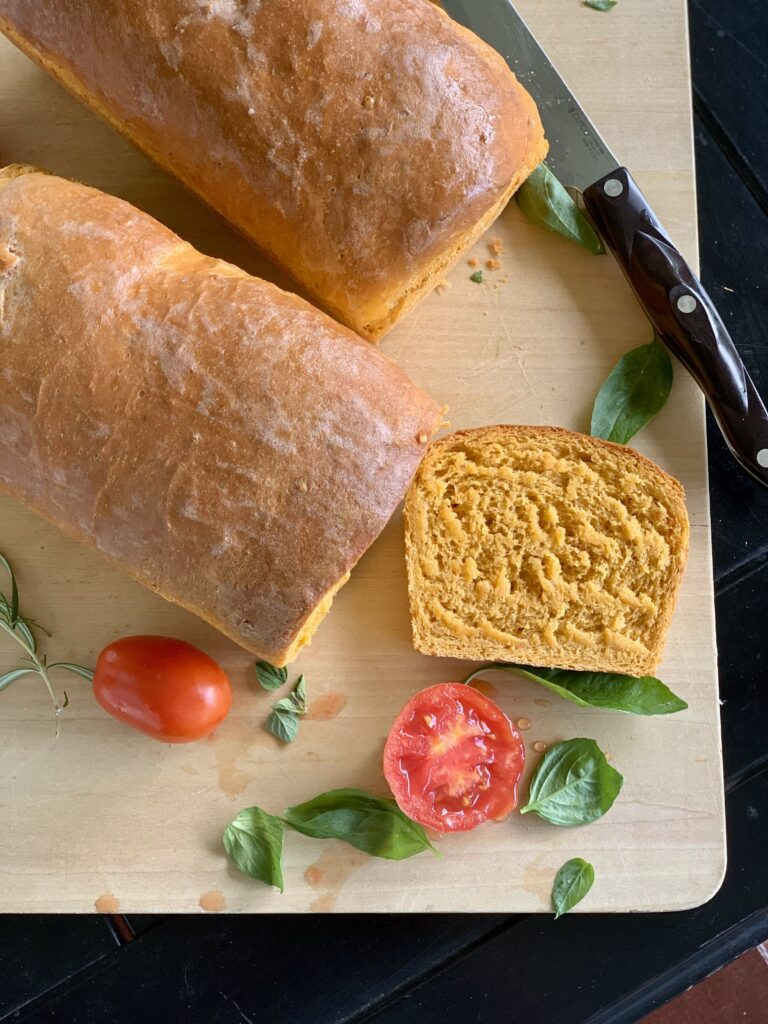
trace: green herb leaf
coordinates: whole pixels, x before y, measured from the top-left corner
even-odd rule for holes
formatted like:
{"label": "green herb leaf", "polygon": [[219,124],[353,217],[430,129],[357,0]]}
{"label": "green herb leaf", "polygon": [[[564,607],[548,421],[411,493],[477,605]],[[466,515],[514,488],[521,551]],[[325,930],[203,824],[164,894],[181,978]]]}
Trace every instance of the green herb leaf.
{"label": "green herb leaf", "polygon": [[0,692],[17,679],[28,673],[37,674],[42,680],[52,701],[56,726],[56,735],[58,739],[60,726],[60,715],[69,703],[68,695],[64,691],[64,700],[59,704],[49,674],[51,668],[62,667],[92,680],[92,674],[87,669],[67,663],[56,663],[48,666],[46,653],[39,654],[33,627],[50,636],[49,632],[32,618],[21,614],[19,606],[19,594],[16,579],[9,561],[4,555],[0,554],[0,568],[5,569],[11,584],[11,595],[10,600],[0,591],[0,630],[13,639],[25,651],[21,661],[28,663],[23,667],[12,670],[0,676]]}
{"label": "green herb leaf", "polygon": [[569,911],[585,897],[594,884],[595,874],[593,865],[581,858],[576,857],[566,862],[558,871],[554,881],[551,898],[556,920]]}
{"label": "green herb leaf", "polygon": [[32,655],[36,654],[37,650],[37,643],[33,633],[27,623],[24,619],[18,618],[13,628],[16,633],[20,634],[24,642],[29,649]]}
{"label": "green herb leaf", "polygon": [[615,7],[618,1],[619,0],[583,0],[583,5],[598,11],[608,11]]}
{"label": "green herb leaf", "polygon": [[82,666],[70,663],[60,662],[47,665],[49,671],[58,668],[64,669],[91,682],[93,681],[94,676],[94,672]]}
{"label": "green herb leaf", "polygon": [[267,884],[274,886],[283,892],[282,857],[284,834],[284,825],[280,818],[273,816],[254,806],[241,811],[235,820],[228,825],[223,834],[223,843],[227,853],[240,871]]}
{"label": "green herb leaf", "polygon": [[297,734],[299,722],[299,716],[307,713],[305,676],[301,675],[298,680],[294,689],[290,695],[277,701],[272,704],[272,713],[268,716],[266,724],[267,729],[284,742],[289,743],[293,741]]}
{"label": "green herb leaf", "polygon": [[303,714],[307,712],[306,693],[306,684],[304,675],[302,673],[299,677],[290,698],[298,714]]}
{"label": "green herb leaf", "polygon": [[516,201],[527,218],[533,222],[560,234],[581,245],[597,256],[606,252],[599,237],[576,203],[547,166],[542,163],[536,168],[515,194]]}
{"label": "green herb leaf", "polygon": [[11,599],[9,603],[9,607],[11,620],[10,624],[13,628],[19,615],[19,597],[17,583],[12,569],[10,563],[6,557],[0,554],[0,565],[5,568],[10,580],[11,586]]}
{"label": "green herb leaf", "polygon": [[597,395],[593,409],[590,432],[594,436],[625,445],[659,412],[669,397],[673,380],[673,369],[671,359],[660,341],[655,338],[650,344],[639,347],[624,355],[608,376]]}
{"label": "green herb leaf", "polygon": [[296,738],[299,722],[298,716],[294,708],[278,707],[277,705],[289,702],[291,698],[287,698],[283,701],[277,702],[266,721],[266,729],[284,743],[291,743]]}
{"label": "green herb leaf", "polygon": [[272,709],[279,712],[286,712],[294,715],[298,714],[292,695],[287,696],[289,697],[282,698],[271,705]]}
{"label": "green herb leaf", "polygon": [[404,859],[430,849],[436,852],[422,827],[407,817],[399,808],[394,800],[378,798],[358,789],[342,788],[323,793],[306,802],[287,809],[284,820],[293,828],[305,835],[320,839],[335,838],[343,841],[373,856],[394,860]]}
{"label": "green herb leaf", "polygon": [[583,825],[599,819],[611,808],[623,785],[623,776],[607,762],[604,754],[593,739],[575,738],[557,743],[544,754],[538,764],[531,780],[528,803],[521,810],[521,815],[533,811],[546,820],[556,825],[567,826]]}
{"label": "green herb leaf", "polygon": [[470,280],[475,283],[482,284],[484,280],[483,270],[479,270],[470,275]]}
{"label": "green herb leaf", "polygon": [[677,696],[660,680],[652,676],[636,677],[610,673],[582,672],[559,669],[549,669],[501,663],[492,663],[475,670],[465,679],[465,683],[490,671],[511,672],[525,677],[541,685],[561,697],[581,706],[598,707],[642,716],[665,715],[687,709],[688,704]]}
{"label": "green herb leaf", "polygon": [[258,661],[255,666],[255,673],[258,681],[262,688],[268,691],[275,690],[284,684],[287,680],[288,671],[286,667],[278,668],[265,661]]}
{"label": "green herb leaf", "polygon": [[21,668],[10,671],[1,676],[0,677],[0,692],[10,685],[17,679],[28,674],[35,674],[35,669],[31,667],[27,668]]}

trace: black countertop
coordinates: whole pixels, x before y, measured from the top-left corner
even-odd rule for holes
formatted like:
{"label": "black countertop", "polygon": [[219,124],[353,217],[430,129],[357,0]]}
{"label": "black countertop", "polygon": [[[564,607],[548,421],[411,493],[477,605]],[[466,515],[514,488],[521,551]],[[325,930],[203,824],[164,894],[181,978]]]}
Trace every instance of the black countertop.
{"label": "black countertop", "polygon": [[[710,472],[730,867],[718,896],[697,910],[671,914],[573,916],[557,922],[545,915],[127,917],[0,916],[0,1021],[65,1021],[71,1024],[149,1020],[214,1024],[287,1021],[325,1024],[369,1020],[380,1022],[513,1021],[571,1024],[632,1022],[768,936],[768,741],[768,495],[739,470],[710,423]],[[702,275],[763,395],[768,394],[768,4],[765,0],[690,0]]]}

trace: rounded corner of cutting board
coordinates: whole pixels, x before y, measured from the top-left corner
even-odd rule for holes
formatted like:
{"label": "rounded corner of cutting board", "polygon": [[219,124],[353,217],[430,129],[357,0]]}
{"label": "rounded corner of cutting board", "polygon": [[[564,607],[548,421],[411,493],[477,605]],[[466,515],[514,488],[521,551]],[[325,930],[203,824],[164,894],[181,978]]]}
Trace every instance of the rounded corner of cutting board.
{"label": "rounded corner of cutting board", "polygon": [[[719,860],[712,859],[707,862],[708,872],[697,878],[696,884],[689,889],[686,899],[680,904],[668,909],[681,912],[698,909],[711,901],[720,891],[724,882],[728,865],[728,860],[725,830],[723,828],[722,837],[722,843],[719,849]],[[653,907],[653,911],[666,908]]]}

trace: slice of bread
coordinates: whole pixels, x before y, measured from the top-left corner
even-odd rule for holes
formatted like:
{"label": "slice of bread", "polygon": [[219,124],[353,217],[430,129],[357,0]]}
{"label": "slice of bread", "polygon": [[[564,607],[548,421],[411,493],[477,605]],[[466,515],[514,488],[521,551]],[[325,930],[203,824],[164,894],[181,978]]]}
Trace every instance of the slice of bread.
{"label": "slice of bread", "polygon": [[414,646],[425,654],[640,676],[653,672],[659,661],[687,557],[690,532],[681,484],[631,448],[557,428],[502,425],[458,432],[432,443],[409,490],[405,505],[406,550]]}

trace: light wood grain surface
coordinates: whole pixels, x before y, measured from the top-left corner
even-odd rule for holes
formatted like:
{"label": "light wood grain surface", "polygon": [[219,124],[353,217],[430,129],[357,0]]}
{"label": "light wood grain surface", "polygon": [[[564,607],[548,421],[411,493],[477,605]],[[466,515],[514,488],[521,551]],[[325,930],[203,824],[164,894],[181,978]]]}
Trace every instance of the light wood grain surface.
{"label": "light wood grain surface", "polygon": [[[47,697],[38,679],[24,679],[0,695],[0,816],[0,911],[204,911],[546,911],[554,872],[575,854],[594,862],[597,880],[583,911],[681,909],[702,903],[716,891],[724,871],[725,847],[703,404],[691,380],[679,368],[669,405],[637,440],[637,447],[685,483],[692,526],[692,554],[660,674],[691,706],[682,715],[645,719],[575,707],[520,679],[493,677],[498,702],[515,719],[527,717],[529,765],[536,763],[532,743],[587,734],[611,752],[626,781],[620,798],[605,819],[581,829],[558,828],[527,815],[439,841],[442,859],[426,855],[398,863],[372,860],[341,844],[287,836],[284,896],[233,871],[222,852],[221,831],[241,807],[256,804],[274,812],[332,786],[354,785],[385,793],[379,762],[387,729],[403,703],[421,686],[466,673],[467,665],[418,655],[411,649],[400,514],[361,562],[295,670],[305,672],[314,709],[293,746],[282,746],[262,729],[271,698],[255,685],[250,657],[195,618],[152,595],[9,499],[0,499],[0,547],[17,566],[24,609],[54,632],[44,646],[52,658],[92,664],[103,644],[120,635],[150,631],[182,637],[205,648],[230,671],[236,695],[232,714],[210,741],[176,747],[157,744],[108,718],[91,697],[88,683],[66,679],[71,701],[56,742]],[[383,349],[449,409],[454,428],[502,422],[557,425],[587,430],[592,396],[621,353],[649,339],[650,330],[615,265],[526,223],[513,203],[490,233],[504,243],[501,269],[474,285],[466,262],[383,342]],[[684,0],[626,1],[604,15],[571,0],[520,0],[519,6],[609,141],[633,172],[685,255],[696,259],[695,204]],[[60,89],[5,41],[0,41],[0,162],[31,162],[122,196],[161,219],[201,249],[287,286],[288,282],[221,222]],[[17,652],[1,643],[0,670],[13,668]],[[489,256],[486,238],[473,253],[484,262]]]}

